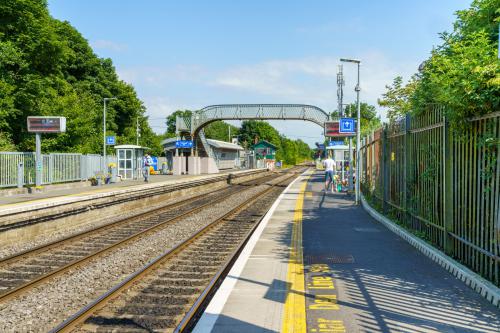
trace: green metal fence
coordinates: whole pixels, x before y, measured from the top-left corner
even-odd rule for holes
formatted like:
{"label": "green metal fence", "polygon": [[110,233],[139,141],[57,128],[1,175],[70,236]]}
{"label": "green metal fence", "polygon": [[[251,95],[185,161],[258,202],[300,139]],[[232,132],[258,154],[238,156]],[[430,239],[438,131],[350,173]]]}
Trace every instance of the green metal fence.
{"label": "green metal fence", "polygon": [[380,211],[500,287],[500,111],[481,117],[470,119],[466,130],[460,133],[450,130],[442,109],[438,108],[424,115],[410,116],[389,124],[362,140],[361,149],[361,190],[366,199]]}

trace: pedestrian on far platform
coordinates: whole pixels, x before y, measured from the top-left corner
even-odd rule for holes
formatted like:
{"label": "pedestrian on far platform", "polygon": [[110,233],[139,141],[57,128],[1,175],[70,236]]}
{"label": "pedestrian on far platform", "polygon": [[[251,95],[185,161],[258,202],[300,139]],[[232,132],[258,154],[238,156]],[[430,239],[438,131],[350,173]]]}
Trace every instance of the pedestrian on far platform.
{"label": "pedestrian on far platform", "polygon": [[151,157],[147,152],[143,158],[143,172],[144,182],[149,182],[150,172],[150,166],[153,165],[153,161]]}
{"label": "pedestrian on far platform", "polygon": [[328,155],[326,159],[323,161],[323,165],[325,169],[325,190],[324,188],[325,193],[327,192],[330,186],[331,186],[331,190],[332,194],[334,192],[333,185],[333,178],[335,166],[335,161]]}

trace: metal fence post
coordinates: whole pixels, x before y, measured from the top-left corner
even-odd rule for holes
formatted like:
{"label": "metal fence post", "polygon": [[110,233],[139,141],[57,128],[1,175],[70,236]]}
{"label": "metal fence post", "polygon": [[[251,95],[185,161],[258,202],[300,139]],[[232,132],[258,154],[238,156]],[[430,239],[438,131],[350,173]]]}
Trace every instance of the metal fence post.
{"label": "metal fence post", "polygon": [[411,146],[410,136],[411,116],[408,114],[406,114],[405,119],[404,144],[404,151],[403,170],[404,174],[403,178],[404,182],[403,193],[403,204],[405,220],[407,220],[403,222],[408,222],[410,216],[409,211],[409,204],[408,177],[410,173],[410,167],[411,155],[410,144]]}
{"label": "metal fence post", "polygon": [[17,182],[17,186],[18,188],[22,188],[24,185],[24,166],[23,162],[19,162],[18,165]]}
{"label": "metal fence post", "polygon": [[443,135],[443,156],[444,172],[443,183],[444,221],[444,229],[443,246],[447,255],[453,255],[454,250],[453,239],[450,233],[453,232],[453,195],[454,191],[453,186],[453,135],[449,128],[449,124],[445,116],[443,119],[444,124]]}
{"label": "metal fence post", "polygon": [[387,135],[387,129],[385,126],[382,128],[381,137],[382,152],[381,165],[382,191],[383,201],[383,213],[386,214],[388,213],[388,203],[387,205],[389,194],[389,153]]}

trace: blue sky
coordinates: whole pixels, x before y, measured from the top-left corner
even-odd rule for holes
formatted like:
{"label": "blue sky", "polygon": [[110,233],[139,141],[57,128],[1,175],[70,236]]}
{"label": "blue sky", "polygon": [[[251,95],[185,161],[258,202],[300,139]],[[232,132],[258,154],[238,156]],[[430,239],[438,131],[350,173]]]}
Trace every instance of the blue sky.
{"label": "blue sky", "polygon": [[[361,58],[361,100],[374,105],[394,76],[401,75],[407,80],[417,69],[419,64],[428,57],[432,47],[440,43],[438,33],[451,30],[455,10],[469,8],[470,0],[430,0],[408,1],[397,0],[319,1],[173,1],[91,0],[79,1],[49,0],[49,10],[55,18],[68,21],[82,33],[99,56],[112,58],[120,77],[134,86],[147,108],[151,126],[157,132],[165,131],[164,118],[177,109],[196,109],[213,104],[238,103],[296,103],[313,104],[329,112],[336,108],[336,74],[340,57]],[[273,121],[272,125],[290,138],[300,138],[310,144],[322,140],[322,130],[317,125],[298,121]],[[344,102],[354,102],[355,66],[344,65],[346,83]],[[378,108],[381,116],[385,120],[385,110]]]}

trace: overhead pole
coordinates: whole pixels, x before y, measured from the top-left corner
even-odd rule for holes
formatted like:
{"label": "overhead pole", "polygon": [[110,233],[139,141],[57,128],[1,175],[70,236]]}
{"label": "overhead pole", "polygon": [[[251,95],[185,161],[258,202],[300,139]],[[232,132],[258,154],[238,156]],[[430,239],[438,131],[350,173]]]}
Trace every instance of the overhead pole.
{"label": "overhead pole", "polygon": [[356,181],[355,196],[355,200],[356,204],[359,204],[360,198],[360,181],[359,177],[360,167],[360,148],[359,150],[361,144],[360,139],[360,124],[361,120],[360,113],[360,101],[359,97],[361,88],[360,87],[360,67],[361,61],[354,59],[348,59],[342,58],[340,62],[348,62],[357,64],[357,84],[355,89],[357,96],[357,131],[356,164]]}
{"label": "overhead pole", "polygon": [[139,120],[138,118],[140,117],[137,117],[136,120],[136,145],[139,146]]}
{"label": "overhead pole", "polygon": [[112,97],[108,98],[103,98],[103,145],[103,157],[102,170],[103,174],[106,174],[106,127],[106,102],[109,100],[118,99],[115,97]]}

